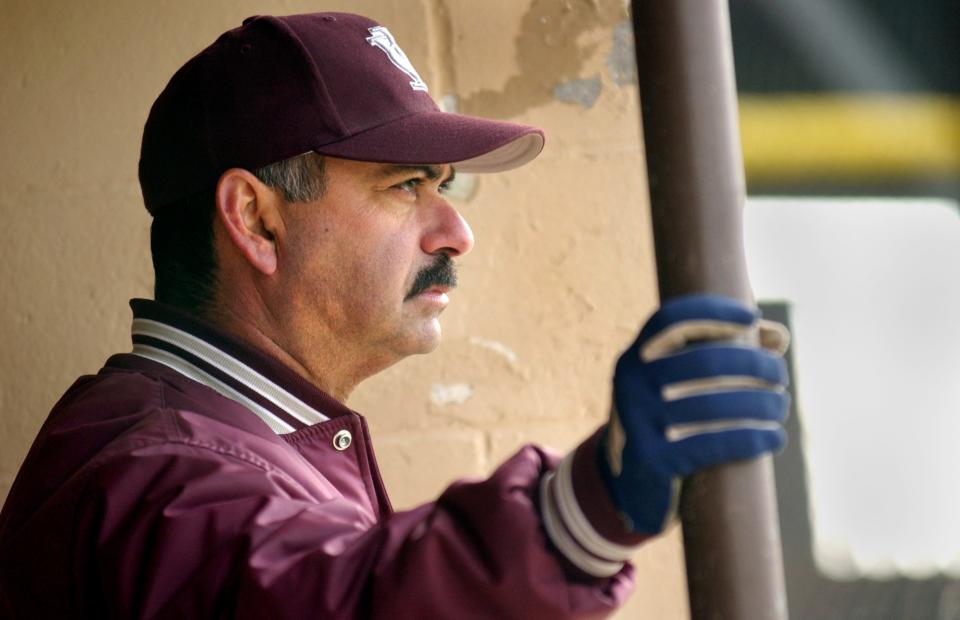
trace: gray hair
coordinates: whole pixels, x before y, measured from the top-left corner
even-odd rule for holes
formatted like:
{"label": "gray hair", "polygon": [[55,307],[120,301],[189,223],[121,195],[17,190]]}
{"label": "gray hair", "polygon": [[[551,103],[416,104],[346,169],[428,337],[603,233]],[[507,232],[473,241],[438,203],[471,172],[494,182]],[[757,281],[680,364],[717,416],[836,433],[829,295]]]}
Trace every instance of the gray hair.
{"label": "gray hair", "polygon": [[254,175],[262,182],[272,188],[280,191],[287,202],[305,202],[320,199],[325,189],[325,181],[324,160],[322,156],[314,152],[310,152],[273,163],[253,171]]}

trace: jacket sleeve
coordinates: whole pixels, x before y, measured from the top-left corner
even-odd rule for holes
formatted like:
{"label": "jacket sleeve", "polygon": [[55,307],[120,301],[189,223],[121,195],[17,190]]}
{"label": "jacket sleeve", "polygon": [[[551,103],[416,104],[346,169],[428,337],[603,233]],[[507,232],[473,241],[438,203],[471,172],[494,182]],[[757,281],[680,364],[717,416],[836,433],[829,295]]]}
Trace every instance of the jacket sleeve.
{"label": "jacket sleeve", "polygon": [[526,620],[604,617],[624,600],[632,587],[632,568],[628,563],[604,578],[578,578],[545,535],[538,506],[544,474],[554,471],[555,459],[536,448],[526,446],[483,481],[454,483],[436,501],[408,511],[394,513],[371,526],[358,524],[355,508],[336,494],[321,501],[305,498],[296,483],[281,471],[249,455],[215,450],[208,446],[168,442],[140,447],[102,462],[90,480],[89,504],[79,518],[84,545],[95,545],[96,581],[110,607],[103,612],[110,617],[360,618],[422,619],[445,618],[522,618]]}

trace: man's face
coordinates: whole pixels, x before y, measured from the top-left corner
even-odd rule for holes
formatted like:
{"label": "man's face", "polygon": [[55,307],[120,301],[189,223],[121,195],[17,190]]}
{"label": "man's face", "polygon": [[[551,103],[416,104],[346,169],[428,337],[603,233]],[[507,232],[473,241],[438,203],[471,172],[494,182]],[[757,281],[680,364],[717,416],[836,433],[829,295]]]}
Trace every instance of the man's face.
{"label": "man's face", "polygon": [[[473,235],[467,223],[441,195],[453,173],[451,166],[404,166],[366,163],[327,157],[325,194],[317,201],[283,206],[283,240],[278,245],[278,302],[274,306],[288,332],[288,344],[307,365],[312,357],[333,355],[343,364],[365,364],[372,373],[410,354],[430,352],[438,345],[441,332],[438,317],[448,302],[447,293],[455,283],[450,259],[466,253],[473,247]],[[316,349],[338,347],[335,351]]]}

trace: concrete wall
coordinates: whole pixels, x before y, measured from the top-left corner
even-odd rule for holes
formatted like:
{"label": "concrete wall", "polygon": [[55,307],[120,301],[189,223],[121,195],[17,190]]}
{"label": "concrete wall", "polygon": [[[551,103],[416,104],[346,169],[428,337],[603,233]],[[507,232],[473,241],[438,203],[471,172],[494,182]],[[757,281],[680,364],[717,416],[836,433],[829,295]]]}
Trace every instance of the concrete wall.
{"label": "concrete wall", "polygon": [[[463,186],[462,208],[477,235],[477,248],[462,261],[461,283],[444,318],[445,339],[437,353],[408,360],[362,385],[349,404],[369,417],[386,480],[398,507],[407,507],[436,495],[452,478],[485,474],[523,442],[536,441],[566,451],[604,420],[609,404],[609,377],[616,352],[627,344],[656,299],[629,25],[624,0],[405,0],[144,2],[4,0],[0,34],[0,210],[2,338],[0,365],[0,498],[4,497],[29,444],[54,401],[79,373],[95,372],[111,352],[129,349],[129,297],[152,295],[147,218],[135,178],[140,136],[148,108],[176,67],[218,35],[251,14],[343,10],[365,13],[389,26],[439,100],[460,111],[537,124],[548,131],[548,148],[535,164],[511,173],[474,179],[476,187]],[[682,618],[687,616],[678,532],[674,532],[638,553],[640,589],[619,617]]]}

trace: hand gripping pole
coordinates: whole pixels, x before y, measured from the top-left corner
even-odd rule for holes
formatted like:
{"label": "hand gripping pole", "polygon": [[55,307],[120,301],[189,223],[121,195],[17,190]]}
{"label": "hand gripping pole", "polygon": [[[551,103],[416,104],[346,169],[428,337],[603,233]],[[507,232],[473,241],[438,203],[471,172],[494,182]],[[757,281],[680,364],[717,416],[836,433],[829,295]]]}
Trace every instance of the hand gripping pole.
{"label": "hand gripping pole", "polygon": [[[702,292],[722,294],[752,303],[743,250],[742,221],[745,187],[739,131],[727,0],[632,0],[644,138],[661,301],[683,294]],[[767,458],[730,465],[695,475],[685,482],[680,507],[683,530],[691,613],[694,620],[786,620],[787,608],[771,458]]]}

